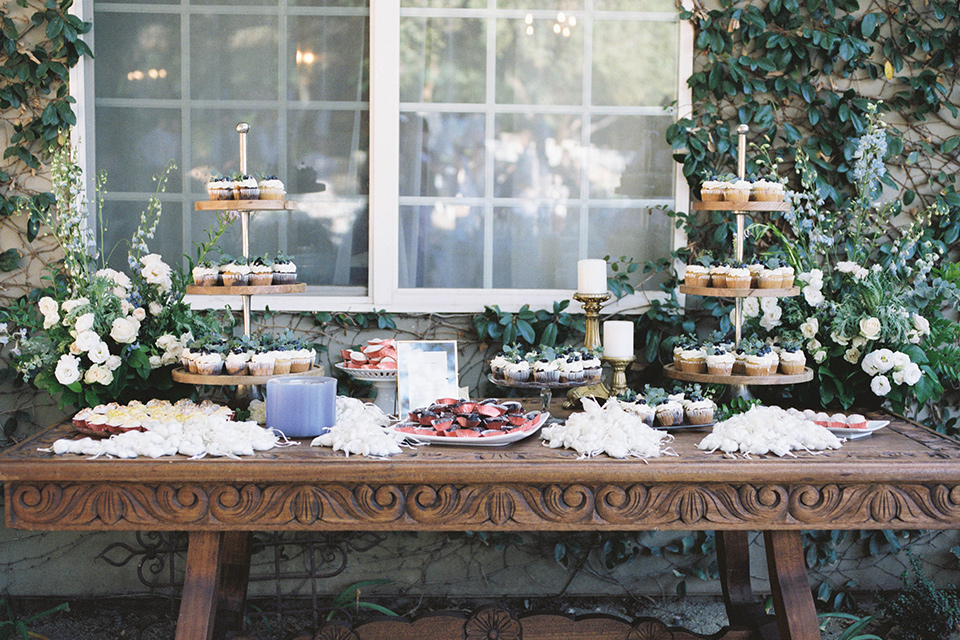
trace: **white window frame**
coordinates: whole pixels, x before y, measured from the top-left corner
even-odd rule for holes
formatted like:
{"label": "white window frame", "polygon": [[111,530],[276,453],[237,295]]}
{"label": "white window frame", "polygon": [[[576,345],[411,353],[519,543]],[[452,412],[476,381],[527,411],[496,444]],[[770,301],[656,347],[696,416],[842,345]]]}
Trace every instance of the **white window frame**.
{"label": "white window frame", "polygon": [[[370,0],[370,108],[369,278],[367,296],[323,295],[332,289],[309,286],[306,294],[253,297],[252,308],[259,311],[267,307],[275,311],[332,311],[363,312],[383,309],[395,313],[449,312],[474,313],[482,311],[485,305],[498,305],[503,311],[515,311],[527,303],[534,309],[550,307],[555,300],[570,299],[575,290],[575,282],[567,289],[455,289],[399,288],[399,273],[399,129],[400,3],[396,0]],[[94,166],[95,135],[92,103],[93,81],[92,60],[83,57],[70,74],[71,93],[76,99],[77,125],[74,130],[74,142],[82,141],[80,164],[85,168]],[[693,67],[693,28],[688,22],[679,21],[677,115],[682,118],[691,112],[691,96],[687,83]],[[652,300],[665,298],[661,291],[636,293],[605,306],[607,312],[643,313]],[[188,296],[189,302],[199,308],[240,307],[240,296]],[[675,168],[674,193],[674,210],[685,211],[689,208],[689,191],[679,163]],[[93,21],[93,0],[79,0],[70,10],[85,21]],[[672,239],[672,248],[686,244],[685,234],[678,228]],[[85,171],[89,194],[93,192],[93,171]],[[85,39],[95,50],[95,30]],[[580,311],[578,304],[571,304],[571,311]]]}

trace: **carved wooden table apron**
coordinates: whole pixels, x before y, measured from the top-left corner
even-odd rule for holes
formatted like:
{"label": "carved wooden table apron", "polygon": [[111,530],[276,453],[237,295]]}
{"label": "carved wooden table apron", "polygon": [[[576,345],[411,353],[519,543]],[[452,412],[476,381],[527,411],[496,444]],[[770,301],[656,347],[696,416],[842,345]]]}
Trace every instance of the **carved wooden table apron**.
{"label": "carved wooden table apron", "polygon": [[[35,530],[181,530],[190,532],[184,592],[176,637],[181,640],[212,638],[214,623],[235,624],[242,609],[249,567],[249,532],[260,530],[642,530],[717,530],[721,578],[731,626],[725,638],[755,637],[806,640],[820,638],[802,556],[801,529],[960,529],[960,446],[948,438],[898,419],[888,427],[867,438],[846,443],[841,450],[792,458],[733,459],[695,449],[704,431],[677,432],[673,447],[680,456],[649,460],[578,459],[573,451],[547,449],[536,437],[502,448],[423,446],[385,461],[350,457],[301,444],[242,459],[87,460],[74,456],[56,457],[36,450],[72,433],[68,425],[55,426],[0,454],[0,480],[5,481],[7,526]],[[750,589],[747,543],[747,530],[763,530],[777,624],[765,626]]]}

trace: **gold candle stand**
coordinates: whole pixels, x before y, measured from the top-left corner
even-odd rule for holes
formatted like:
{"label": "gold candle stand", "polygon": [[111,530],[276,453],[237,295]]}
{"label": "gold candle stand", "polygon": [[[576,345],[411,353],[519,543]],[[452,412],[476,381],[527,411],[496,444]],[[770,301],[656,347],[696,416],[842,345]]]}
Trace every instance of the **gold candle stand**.
{"label": "gold candle stand", "polygon": [[609,397],[614,397],[624,392],[628,389],[626,378],[626,368],[635,360],[634,356],[623,358],[614,358],[605,356],[601,359],[611,365],[612,369],[612,374],[610,388]]}
{"label": "gold candle stand", "polygon": [[594,294],[587,294],[578,292],[573,295],[573,299],[581,303],[586,316],[584,346],[587,350],[592,351],[601,346],[600,332],[599,313],[602,307],[602,303],[610,299],[610,293]]}

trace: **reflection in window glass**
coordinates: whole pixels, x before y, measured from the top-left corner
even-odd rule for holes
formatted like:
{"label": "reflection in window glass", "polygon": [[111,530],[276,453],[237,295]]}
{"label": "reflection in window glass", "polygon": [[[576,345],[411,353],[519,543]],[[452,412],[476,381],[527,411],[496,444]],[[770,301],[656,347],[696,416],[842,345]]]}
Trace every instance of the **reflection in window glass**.
{"label": "reflection in window glass", "polygon": [[97,60],[98,70],[95,89],[98,96],[106,98],[158,98],[175,99],[180,97],[181,76],[180,72],[181,26],[180,17],[176,15],[143,13],[135,15],[103,13],[96,23],[97,38],[109,40],[114,45],[97,49]]}
{"label": "reflection in window glass", "polygon": [[[141,209],[128,204],[142,202],[156,190],[152,179],[170,159],[178,164],[165,192],[161,231],[150,247],[172,262],[193,251],[215,220],[210,212],[195,211],[195,201],[207,198],[206,183],[212,175],[239,172],[238,122],[252,126],[247,137],[247,171],[257,176],[276,175],[285,183],[292,211],[258,213],[251,218],[250,255],[285,253],[297,262],[299,279],[309,284],[360,288],[346,293],[361,295],[368,282],[369,0],[250,1],[184,0],[172,8],[162,1],[120,5],[94,0],[97,40],[95,117],[96,167],[108,171],[105,247],[113,246],[131,236]],[[127,83],[125,73],[130,65],[168,70],[162,84]],[[221,239],[220,248],[233,256],[242,253],[238,223]],[[180,41],[180,33],[190,34],[187,44]]]}
{"label": "reflection in window glass", "polygon": [[595,126],[592,139],[589,176],[591,198],[671,198],[674,189],[671,150],[665,143],[666,130],[674,120],[671,116],[622,116],[606,118]]}
{"label": "reflection in window glass", "polygon": [[481,208],[450,202],[438,202],[428,206],[403,206],[400,211],[400,245],[399,284],[405,288],[419,287],[428,288],[479,288],[483,286],[483,216]]}
{"label": "reflection in window glass", "polygon": [[[619,208],[610,207],[589,210],[589,226],[592,228],[614,230],[614,233],[600,234],[591,234],[588,249],[588,255],[599,257],[610,255],[615,259],[621,256],[635,257],[643,255],[643,260],[654,260],[669,257],[673,233],[672,219],[668,217],[659,210],[647,208]],[[660,283],[660,279],[653,279],[644,283],[643,288],[647,290],[656,290]],[[632,282],[636,285],[646,276],[638,272]]]}
{"label": "reflection in window glass", "polygon": [[580,197],[582,148],[580,139],[583,119],[578,115],[549,115],[531,116],[515,114],[500,114],[496,120],[497,132],[495,170],[495,197],[546,198],[552,200],[563,200]]}
{"label": "reflection in window glass", "polygon": [[595,10],[600,11],[638,11],[671,13],[676,13],[676,5],[674,0],[593,0]]}
{"label": "reflection in window glass", "polygon": [[540,206],[531,201],[514,207],[501,207],[494,210],[493,251],[496,258],[493,262],[493,287],[498,288],[513,288],[530,289],[545,288],[568,289],[577,279],[576,265],[579,248],[579,207],[570,208],[564,200]]}
{"label": "reflection in window glass", "polygon": [[503,19],[497,21],[497,103],[504,103],[541,105],[582,104],[583,66],[583,23],[579,22],[572,27],[566,25],[557,30],[559,23],[554,19]]}
{"label": "reflection in window glass", "polygon": [[584,0],[497,0],[497,8],[502,9],[551,9],[578,10],[584,8]]}
{"label": "reflection in window glass", "polygon": [[484,116],[477,114],[425,113],[405,113],[401,115],[400,132],[400,150],[402,161],[400,167],[400,194],[407,196],[484,197],[485,133]]}
{"label": "reflection in window glass", "polygon": [[401,102],[435,102],[468,103],[484,102],[485,96],[485,22],[477,19],[401,18],[401,63],[400,90]]}
{"label": "reflection in window glass", "polygon": [[649,105],[656,106],[668,106],[676,98],[677,60],[676,54],[678,33],[676,24],[671,22],[638,22],[599,20],[594,23],[592,78],[592,101],[594,105],[627,106]]}

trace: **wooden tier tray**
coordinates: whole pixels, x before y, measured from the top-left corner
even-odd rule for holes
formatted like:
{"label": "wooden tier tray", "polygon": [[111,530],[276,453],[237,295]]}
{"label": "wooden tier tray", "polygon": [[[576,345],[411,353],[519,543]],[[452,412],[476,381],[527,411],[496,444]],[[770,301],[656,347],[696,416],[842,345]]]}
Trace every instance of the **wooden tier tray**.
{"label": "wooden tier tray", "polygon": [[323,376],[325,371],[323,366],[315,366],[307,372],[262,376],[240,375],[213,375],[193,374],[180,367],[174,369],[171,373],[173,381],[190,384],[222,386],[227,385],[263,385],[273,378],[292,376]]}
{"label": "wooden tier tray", "polygon": [[802,290],[798,287],[766,289],[756,288],[737,288],[703,287],[680,285],[679,290],[683,294],[711,297],[736,298],[745,298],[754,297],[758,298],[767,297],[773,297],[778,298],[798,296]]}
{"label": "wooden tier tray", "polygon": [[195,201],[195,210],[200,211],[263,211],[286,210],[293,210],[295,206],[295,202],[284,200],[206,200],[206,201]]}
{"label": "wooden tier tray", "polygon": [[789,211],[791,207],[789,203],[785,202],[771,202],[751,201],[743,203],[725,202],[703,202],[697,201],[692,203],[692,210],[699,211],[731,211],[735,212],[764,211],[770,212],[775,211]]}
{"label": "wooden tier tray", "polygon": [[290,284],[254,286],[246,285],[235,285],[229,286],[215,285],[211,286],[189,285],[186,288],[186,294],[207,295],[262,295],[296,293],[303,293],[306,289],[306,283],[294,283]]}
{"label": "wooden tier tray", "polygon": [[783,374],[776,374],[765,376],[731,375],[715,375],[707,373],[691,373],[680,371],[672,364],[664,365],[664,374],[669,378],[691,382],[732,385],[771,386],[793,384],[811,381],[815,375],[810,367],[805,367],[803,373],[791,375]]}

